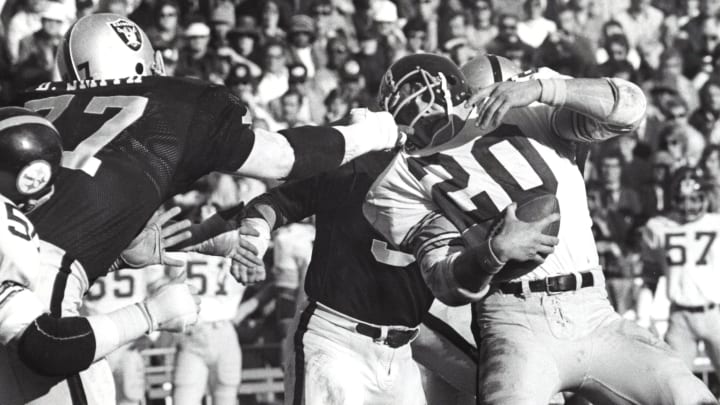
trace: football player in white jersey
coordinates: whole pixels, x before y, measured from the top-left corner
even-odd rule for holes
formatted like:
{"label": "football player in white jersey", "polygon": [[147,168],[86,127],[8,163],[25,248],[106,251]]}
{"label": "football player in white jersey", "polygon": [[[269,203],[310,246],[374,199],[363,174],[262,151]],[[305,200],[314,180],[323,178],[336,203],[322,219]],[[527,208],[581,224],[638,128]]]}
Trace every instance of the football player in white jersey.
{"label": "football player in white jersey", "polygon": [[[422,55],[412,55],[396,61],[386,73],[380,93],[381,102],[399,124],[412,126],[416,133],[408,139],[409,149],[400,153],[371,188],[364,208],[367,219],[401,250],[414,253],[435,296],[453,306],[476,300],[474,307],[480,347],[479,402],[485,404],[546,404],[558,391],[576,391],[596,403],[673,404],[717,403],[711,393],[669,347],[645,330],[615,313],[608,300],[593,238],[583,178],[575,160],[578,144],[600,141],[633,131],[644,116],[646,101],[639,87],[620,79],[571,79],[530,77],[525,80],[505,80],[517,72],[505,72],[498,56],[478,57],[463,67],[468,82],[477,89],[472,96],[426,63]],[[548,255],[530,255],[525,262],[505,262],[504,251],[494,243],[489,230],[496,217],[509,205],[548,195],[555,195],[561,215],[558,246]],[[466,245],[452,245],[447,242],[461,235]],[[476,103],[478,117],[465,125]]]}
{"label": "football player in white jersey", "polygon": [[[51,123],[33,112],[21,108],[8,107],[0,109],[0,202],[5,206],[0,211],[0,403],[9,405],[24,404],[50,381],[62,382],[67,376],[83,371],[80,378],[87,378],[95,373],[107,372],[99,360],[116,348],[152,330],[183,330],[194,323],[197,318],[198,307],[186,284],[175,284],[167,287],[142,302],[125,307],[108,314],[85,317],[71,317],[61,318],[49,315],[58,308],[47,308],[50,300],[44,299],[55,279],[55,272],[46,272],[45,258],[40,255],[41,240],[24,213],[48,200],[53,194],[52,184],[59,168],[62,152],[59,134]],[[56,384],[43,400],[53,404],[68,403],[73,400],[68,394],[68,386],[74,382],[68,378],[64,383]],[[114,403],[114,394],[106,391],[103,398],[93,398],[104,403]],[[99,365],[93,370],[85,370],[92,365]]]}
{"label": "football player in white jersey", "polygon": [[[158,264],[141,269],[125,268],[119,269],[95,281],[86,294],[80,313],[87,316],[106,314],[141,301],[147,297],[148,287],[163,280],[164,272],[164,266]],[[138,405],[145,399],[145,367],[143,358],[138,348],[142,345],[142,340],[148,337],[141,337],[136,340],[128,343],[113,351],[106,357],[114,378],[117,405]]]}
{"label": "football player in white jersey", "polygon": [[237,403],[237,394],[241,379],[242,358],[240,347],[233,320],[236,316],[245,288],[242,284],[236,282],[230,274],[231,259],[191,252],[187,254],[186,266],[184,273],[188,283],[194,287],[201,300],[201,309],[198,323],[189,334],[184,335],[181,339],[176,357],[176,364],[173,379],[173,403],[177,405],[200,405],[208,387],[214,405],[233,405]]}
{"label": "football player in white jersey", "polygon": [[[668,329],[664,339],[690,367],[697,355],[698,342],[704,342],[706,351],[716,371],[720,368],[720,243],[716,239],[720,226],[720,214],[706,212],[708,200],[707,195],[708,188],[704,187],[701,177],[691,168],[682,168],[675,173],[670,184],[671,208],[666,214],[651,218],[643,230],[643,248],[648,263],[652,263],[667,280],[667,295],[671,304]],[[650,316],[647,310],[640,314],[646,321]]]}

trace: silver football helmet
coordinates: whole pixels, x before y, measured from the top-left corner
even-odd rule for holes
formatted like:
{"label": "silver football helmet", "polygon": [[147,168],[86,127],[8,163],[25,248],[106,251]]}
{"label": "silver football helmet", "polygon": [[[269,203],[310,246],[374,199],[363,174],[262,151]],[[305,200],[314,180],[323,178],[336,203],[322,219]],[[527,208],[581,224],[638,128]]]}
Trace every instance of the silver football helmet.
{"label": "silver football helmet", "polygon": [[116,79],[134,76],[165,75],[164,66],[161,54],[154,51],[149,39],[139,26],[127,18],[112,13],[100,13],[86,16],[78,20],[67,32],[58,50],[57,60],[58,70],[64,81],[96,79]]}
{"label": "silver football helmet", "polygon": [[463,73],[469,85],[473,88],[481,88],[489,86],[496,83],[517,78],[524,75],[522,70],[512,61],[504,57],[491,54],[484,54],[474,58],[462,65],[460,69]]}

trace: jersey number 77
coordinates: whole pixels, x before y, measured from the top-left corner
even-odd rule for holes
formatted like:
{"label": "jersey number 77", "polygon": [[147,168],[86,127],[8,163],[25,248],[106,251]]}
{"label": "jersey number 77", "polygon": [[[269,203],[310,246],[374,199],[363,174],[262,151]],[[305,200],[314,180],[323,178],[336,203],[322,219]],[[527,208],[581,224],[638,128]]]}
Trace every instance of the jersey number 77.
{"label": "jersey number 77", "polygon": [[[81,170],[90,176],[94,176],[102,163],[96,156],[100,150],[108,144],[143,115],[148,101],[147,97],[137,96],[94,96],[88,103],[82,113],[96,115],[104,115],[110,110],[118,110],[115,114],[105,121],[98,129],[76,145],[73,150],[63,151],[62,166],[74,170]],[[28,101],[24,106],[37,112],[47,111],[46,119],[54,122],[65,112],[75,97],[74,93]]]}

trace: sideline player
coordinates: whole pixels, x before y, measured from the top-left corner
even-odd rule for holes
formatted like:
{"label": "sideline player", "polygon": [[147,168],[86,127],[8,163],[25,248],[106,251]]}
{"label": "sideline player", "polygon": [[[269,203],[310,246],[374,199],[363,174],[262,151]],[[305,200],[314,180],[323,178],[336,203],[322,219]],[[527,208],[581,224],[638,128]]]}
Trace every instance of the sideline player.
{"label": "sideline player", "polygon": [[183,336],[180,342],[176,358],[173,380],[173,405],[200,405],[208,387],[212,398],[212,405],[233,405],[237,403],[238,387],[241,381],[242,354],[233,320],[236,316],[244,291],[244,286],[236,282],[230,274],[231,259],[190,252],[186,258],[185,276],[188,284],[194,287],[201,300],[201,309],[198,323],[191,332]]}
{"label": "sideline player", "polygon": [[[51,376],[65,376],[65,370],[84,365],[101,358],[114,349],[152,330],[182,331],[197,320],[198,307],[186,284],[174,284],[164,288],[142,302],[125,306],[107,314],[85,317],[57,318],[57,303],[48,304],[38,293],[46,283],[53,284],[53,279],[44,270],[40,253],[40,242],[32,224],[24,214],[25,209],[48,201],[54,192],[53,184],[59,168],[62,151],[60,136],[49,121],[26,109],[8,107],[0,109],[0,200],[4,207],[0,212],[0,344],[0,363],[5,367],[12,363],[15,374],[0,373],[0,403],[9,405],[24,404],[23,394],[42,393],[37,385],[29,387],[24,384],[30,372],[26,365],[48,377],[42,380],[48,383],[62,380]],[[157,218],[157,223],[161,224],[178,212],[172,212],[167,216]]]}
{"label": "sideline player", "polygon": [[[198,178],[212,171],[233,172],[249,176],[273,178],[295,178],[307,176],[333,168],[367,151],[394,147],[399,137],[396,126],[387,113],[356,112],[357,123],[348,126],[326,127],[301,127],[288,130],[281,134],[252,129],[241,122],[246,109],[226,88],[192,80],[164,77],[161,54],[154,52],[145,33],[131,20],[112,14],[94,14],[80,19],[68,30],[59,49],[58,68],[65,82],[45,83],[24,96],[25,107],[45,113],[63,135],[63,166],[58,176],[56,197],[32,212],[31,217],[43,242],[42,253],[48,271],[57,276],[54,283],[48,284],[42,296],[63,316],[75,316],[82,297],[94,280],[103,275],[160,204],[175,194],[182,192]],[[97,379],[85,381],[76,375],[69,377],[73,393],[66,400],[81,401],[93,390],[101,391],[106,384]],[[35,393],[50,387],[42,387],[22,399],[29,401],[35,399]],[[22,385],[35,385],[28,377]]]}
{"label": "sideline player", "polygon": [[[670,184],[671,202],[670,210],[665,214],[650,219],[643,230],[643,249],[648,261],[667,278],[667,295],[671,304],[668,329],[664,339],[680,356],[690,368],[697,356],[698,342],[704,342],[706,351],[716,371],[720,369],[720,283],[720,272],[718,260],[720,256],[720,244],[716,239],[720,226],[720,214],[707,212],[707,187],[693,168],[681,168],[674,174]],[[646,319],[650,318],[650,313],[640,313]]]}
{"label": "sideline player", "polygon": [[[480,348],[479,401],[484,404],[546,404],[557,391],[576,391],[595,403],[684,404],[716,403],[715,398],[668,347],[645,330],[615,313],[608,300],[592,234],[584,183],[575,161],[577,142],[595,142],[633,131],[645,114],[645,98],[637,86],[619,79],[585,79],[533,78],[523,81],[505,81],[496,56],[491,56],[494,83],[477,91],[464,105],[449,105],[449,80],[424,67],[421,62],[391,66],[380,90],[386,107],[400,124],[411,125],[422,137],[407,140],[418,149],[400,153],[369,192],[365,212],[370,222],[399,248],[416,255],[423,271],[432,274],[430,286],[438,297],[451,305],[478,300],[474,307]],[[497,258],[487,246],[489,225],[509,204],[548,194],[556,196],[562,217],[559,228],[559,245],[545,258],[528,256],[536,265],[521,267]],[[458,236],[459,229],[469,248],[437,243],[437,239]],[[475,84],[476,65],[471,61],[463,68],[470,83]],[[476,125],[463,125],[476,103],[478,114]]]}
{"label": "sideline player", "polygon": [[[309,300],[297,314],[292,337],[288,341],[294,352],[286,366],[285,404],[425,404],[418,367],[412,358],[410,342],[418,336],[418,327],[430,308],[433,298],[412,256],[391,248],[383,237],[371,227],[363,215],[362,207],[367,190],[394,157],[392,152],[375,152],[366,155],[334,171],[308,179],[285,184],[249,202],[244,222],[267,240],[248,239],[248,267],[261,264],[256,257],[262,257],[271,230],[315,214],[316,232],[312,258],[305,279],[305,291]],[[503,257],[524,257],[544,242],[550,249],[555,238],[541,234],[540,229],[557,218],[552,216],[537,223],[528,224],[518,221],[509,210],[505,227],[494,240],[494,248]],[[428,54],[427,60],[460,79],[461,73],[447,58]],[[200,251],[209,246],[214,254],[221,253],[221,237],[200,246]],[[466,372],[474,376],[474,364]],[[227,247],[238,247],[239,243],[228,243]],[[439,365],[425,364],[433,369]]]}

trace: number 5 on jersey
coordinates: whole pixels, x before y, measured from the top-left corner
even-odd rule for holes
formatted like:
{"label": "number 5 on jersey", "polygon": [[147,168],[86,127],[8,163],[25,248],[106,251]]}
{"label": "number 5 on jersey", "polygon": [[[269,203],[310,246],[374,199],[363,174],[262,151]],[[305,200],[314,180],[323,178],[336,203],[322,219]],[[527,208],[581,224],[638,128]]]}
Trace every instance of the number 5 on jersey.
{"label": "number 5 on jersey", "polygon": [[[62,166],[74,170],[80,170],[91,176],[95,175],[102,162],[95,155],[128,127],[142,116],[148,101],[147,97],[137,96],[114,96],[108,97],[96,96],[91,99],[83,112],[87,114],[93,114],[100,115],[105,114],[108,109],[120,109],[117,113],[106,121],[93,133],[77,145],[74,150],[63,152]],[[68,107],[75,96],[71,94],[64,95],[29,101],[24,106],[35,111],[48,111],[47,119],[51,121],[57,120]]]}

